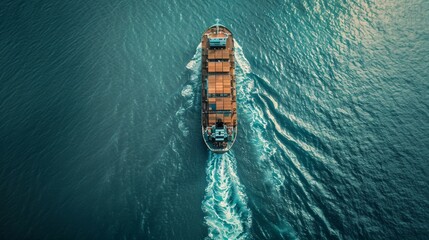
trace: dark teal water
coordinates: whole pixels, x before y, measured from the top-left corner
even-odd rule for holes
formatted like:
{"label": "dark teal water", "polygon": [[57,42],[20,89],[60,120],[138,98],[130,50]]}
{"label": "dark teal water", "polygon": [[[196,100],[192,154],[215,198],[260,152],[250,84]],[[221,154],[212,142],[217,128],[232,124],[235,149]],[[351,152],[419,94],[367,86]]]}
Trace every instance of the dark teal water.
{"label": "dark teal water", "polygon": [[[327,1],[132,1],[5,1],[0,6],[0,239],[245,239],[426,239],[429,233],[429,3],[423,0]],[[232,30],[238,44],[236,53],[239,102],[239,135],[232,152],[224,155],[209,154],[202,141],[200,130],[199,98],[200,34],[217,19]]]}

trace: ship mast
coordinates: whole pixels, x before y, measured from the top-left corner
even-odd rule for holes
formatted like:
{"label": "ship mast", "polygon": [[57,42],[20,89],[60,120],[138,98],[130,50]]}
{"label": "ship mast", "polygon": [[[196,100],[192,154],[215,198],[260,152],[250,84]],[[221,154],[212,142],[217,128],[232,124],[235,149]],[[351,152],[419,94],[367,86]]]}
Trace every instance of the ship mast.
{"label": "ship mast", "polygon": [[216,34],[220,33],[219,32],[219,18],[217,18],[216,21]]}

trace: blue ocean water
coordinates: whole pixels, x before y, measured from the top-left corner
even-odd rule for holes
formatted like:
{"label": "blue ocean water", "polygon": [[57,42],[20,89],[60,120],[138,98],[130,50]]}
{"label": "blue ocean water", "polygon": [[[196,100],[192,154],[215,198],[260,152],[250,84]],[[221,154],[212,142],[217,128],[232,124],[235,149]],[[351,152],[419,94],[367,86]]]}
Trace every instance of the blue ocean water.
{"label": "blue ocean water", "polygon": [[[289,1],[148,1],[5,1],[0,2],[0,239],[426,239],[429,234],[429,30],[429,2],[421,0]],[[239,133],[231,153],[219,155],[209,153],[202,141],[200,125],[200,39],[203,32],[217,18],[233,32],[236,44]]]}

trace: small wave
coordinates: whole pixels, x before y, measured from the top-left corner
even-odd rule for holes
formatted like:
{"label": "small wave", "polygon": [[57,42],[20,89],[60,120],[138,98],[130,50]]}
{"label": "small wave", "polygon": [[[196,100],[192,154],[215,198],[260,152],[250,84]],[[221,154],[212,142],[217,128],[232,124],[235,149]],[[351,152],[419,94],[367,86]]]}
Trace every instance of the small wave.
{"label": "small wave", "polygon": [[207,170],[207,178],[208,184],[202,206],[203,211],[206,213],[205,221],[209,228],[209,232],[208,239],[247,239],[249,236],[249,232],[252,222],[251,212],[247,205],[247,196],[245,195],[244,188],[239,181],[236,171],[236,160],[234,155],[230,152],[223,154],[217,154],[210,152]]}
{"label": "small wave", "polygon": [[181,94],[182,96],[186,98],[192,97],[194,93],[193,89],[191,85],[187,85],[182,89]]}

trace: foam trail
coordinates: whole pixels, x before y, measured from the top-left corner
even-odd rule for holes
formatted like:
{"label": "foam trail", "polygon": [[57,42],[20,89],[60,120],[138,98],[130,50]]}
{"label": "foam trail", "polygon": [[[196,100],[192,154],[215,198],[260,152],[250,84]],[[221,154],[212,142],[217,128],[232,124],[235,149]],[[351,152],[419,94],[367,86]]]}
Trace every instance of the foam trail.
{"label": "foam trail", "polygon": [[247,196],[245,195],[244,188],[239,181],[236,171],[236,159],[231,151],[224,154],[217,154],[210,152],[208,164],[206,172],[207,176],[208,185],[206,189],[206,194],[202,204],[202,208],[205,214],[205,222],[209,228],[209,234],[207,239],[247,239],[250,237],[249,232],[252,222],[251,212],[247,205]]}
{"label": "foam trail", "polygon": [[235,56],[234,56],[239,66],[243,73],[243,74],[247,74],[251,72],[251,69],[250,64],[246,58],[243,52],[242,48],[236,40],[235,41],[234,43],[235,47]]}
{"label": "foam trail", "polygon": [[189,61],[186,67],[186,68],[192,71],[193,72],[193,76],[192,74],[191,79],[195,80],[198,79],[199,73],[200,68],[201,70],[201,55],[202,47],[201,43],[197,46],[196,51],[190,62]]}
{"label": "foam trail", "polygon": [[279,169],[272,160],[277,150],[276,146],[272,144],[267,140],[268,136],[266,133],[267,122],[264,117],[264,114],[261,108],[254,102],[253,97],[258,94],[258,89],[255,88],[255,80],[250,76],[252,76],[250,64],[246,58],[240,45],[235,40],[235,58],[238,64],[236,68],[237,90],[238,93],[239,107],[249,120],[251,126],[248,128],[253,132],[253,136],[250,140],[255,147],[257,148],[258,152],[261,152],[258,164],[266,170],[266,180],[272,183],[275,189],[279,192],[284,183],[285,178]]}
{"label": "foam trail", "polygon": [[186,101],[179,109],[176,113],[176,115],[179,120],[178,124],[178,128],[182,131],[183,136],[187,137],[189,134],[189,130],[184,120],[185,119],[184,115],[188,109],[195,106],[194,102],[196,86],[199,84],[198,80],[200,75],[201,63],[201,42],[197,47],[194,55],[186,67],[188,69],[191,71],[190,79],[189,83],[185,85],[182,89],[181,93],[182,97],[184,97]]}

